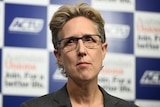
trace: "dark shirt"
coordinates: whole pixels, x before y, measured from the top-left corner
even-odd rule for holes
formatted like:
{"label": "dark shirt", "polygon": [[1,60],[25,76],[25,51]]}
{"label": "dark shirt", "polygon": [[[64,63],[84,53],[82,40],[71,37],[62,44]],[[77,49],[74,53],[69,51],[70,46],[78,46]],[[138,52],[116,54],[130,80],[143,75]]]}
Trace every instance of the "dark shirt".
{"label": "dark shirt", "polygon": [[[40,97],[32,99],[23,103],[21,106],[22,107],[72,107],[69,97],[67,90],[66,85],[65,86],[61,88],[61,89],[57,91]],[[107,93],[103,88],[99,86],[100,89],[104,97],[104,107],[139,107],[135,105],[134,104],[119,98],[113,96]]]}

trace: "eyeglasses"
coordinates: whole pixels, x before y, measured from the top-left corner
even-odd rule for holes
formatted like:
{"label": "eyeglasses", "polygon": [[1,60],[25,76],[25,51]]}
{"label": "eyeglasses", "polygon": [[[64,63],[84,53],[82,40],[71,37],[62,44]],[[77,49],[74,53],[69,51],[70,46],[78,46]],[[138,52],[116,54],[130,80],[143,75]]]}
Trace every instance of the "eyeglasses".
{"label": "eyeglasses", "polygon": [[76,49],[78,41],[80,38],[82,40],[85,47],[91,49],[95,48],[100,43],[101,39],[100,35],[94,34],[89,34],[85,35],[81,37],[72,37],[61,39],[58,43],[58,47],[59,47],[64,50],[68,52],[68,51],[72,51],[72,50]]}

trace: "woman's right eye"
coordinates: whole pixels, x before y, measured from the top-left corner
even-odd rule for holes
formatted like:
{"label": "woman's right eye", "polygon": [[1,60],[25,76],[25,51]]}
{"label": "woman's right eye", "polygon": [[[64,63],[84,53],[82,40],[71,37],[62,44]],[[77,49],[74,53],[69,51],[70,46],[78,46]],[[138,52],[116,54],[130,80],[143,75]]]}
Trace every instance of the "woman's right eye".
{"label": "woman's right eye", "polygon": [[73,43],[75,41],[72,37],[72,39],[70,39],[66,42],[69,43]]}
{"label": "woman's right eye", "polygon": [[76,42],[76,39],[75,38],[71,38],[69,39],[65,42],[65,46],[70,45]]}

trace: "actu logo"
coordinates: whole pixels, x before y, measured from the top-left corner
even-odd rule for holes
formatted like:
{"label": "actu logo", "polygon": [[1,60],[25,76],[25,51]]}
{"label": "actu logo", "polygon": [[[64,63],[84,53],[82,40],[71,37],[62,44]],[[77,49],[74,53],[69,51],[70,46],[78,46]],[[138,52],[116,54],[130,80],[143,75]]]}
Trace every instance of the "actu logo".
{"label": "actu logo", "polygon": [[22,32],[27,33],[25,32],[30,33],[39,33],[42,29],[44,24],[44,20],[43,19],[33,18],[27,18],[19,17],[15,17],[11,23],[9,27],[9,31],[12,32]]}
{"label": "actu logo", "polygon": [[125,39],[129,36],[130,30],[130,26],[129,25],[119,24],[107,24],[106,26],[105,24],[105,29],[108,37],[117,38]]}
{"label": "actu logo", "polygon": [[160,85],[160,71],[154,71],[146,70],[143,75],[140,81],[140,84],[153,85]]}

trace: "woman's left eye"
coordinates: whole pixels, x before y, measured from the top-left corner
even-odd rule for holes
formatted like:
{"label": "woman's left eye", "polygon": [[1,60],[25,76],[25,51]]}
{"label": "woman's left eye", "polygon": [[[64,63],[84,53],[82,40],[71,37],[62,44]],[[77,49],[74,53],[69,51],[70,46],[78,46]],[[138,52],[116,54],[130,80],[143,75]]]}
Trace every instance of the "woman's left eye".
{"label": "woman's left eye", "polygon": [[92,37],[88,36],[86,38],[85,36],[85,41],[94,41],[94,39]]}

